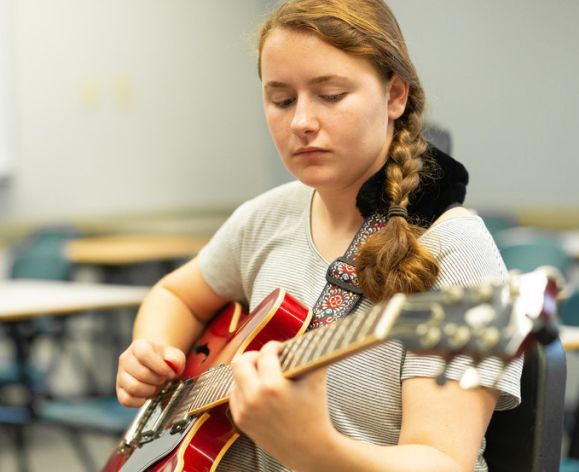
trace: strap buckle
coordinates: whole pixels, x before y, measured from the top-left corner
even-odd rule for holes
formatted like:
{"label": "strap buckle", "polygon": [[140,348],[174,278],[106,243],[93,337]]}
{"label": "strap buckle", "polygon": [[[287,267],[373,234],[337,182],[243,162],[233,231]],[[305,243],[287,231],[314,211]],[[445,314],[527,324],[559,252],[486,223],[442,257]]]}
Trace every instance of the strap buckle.
{"label": "strap buckle", "polygon": [[343,289],[359,295],[363,294],[359,284],[354,260],[341,256],[334,260],[328,267],[326,274],[326,280],[330,283],[335,285]]}

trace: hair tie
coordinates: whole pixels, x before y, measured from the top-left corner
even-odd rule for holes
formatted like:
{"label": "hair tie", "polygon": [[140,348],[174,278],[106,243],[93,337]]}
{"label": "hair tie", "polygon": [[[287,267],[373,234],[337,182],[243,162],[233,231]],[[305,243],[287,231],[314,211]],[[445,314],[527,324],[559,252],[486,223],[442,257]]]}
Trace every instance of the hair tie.
{"label": "hair tie", "polygon": [[390,206],[387,214],[387,218],[389,219],[394,216],[401,217],[407,220],[408,218],[408,212],[406,208],[399,206],[394,205]]}

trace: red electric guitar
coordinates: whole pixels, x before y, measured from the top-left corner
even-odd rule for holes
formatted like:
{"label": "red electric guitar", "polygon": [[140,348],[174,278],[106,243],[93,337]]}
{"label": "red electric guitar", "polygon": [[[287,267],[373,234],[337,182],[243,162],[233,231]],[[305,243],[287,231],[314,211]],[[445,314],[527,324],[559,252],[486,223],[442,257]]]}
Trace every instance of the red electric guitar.
{"label": "red electric guitar", "polygon": [[305,333],[312,313],[291,296],[280,289],[275,290],[250,314],[244,313],[238,304],[230,305],[217,315],[188,357],[185,371],[178,381],[169,382],[157,396],[148,400],[139,410],[102,472],[138,472],[148,470],[155,472],[207,472],[215,470],[220,460],[238,435],[228,416],[228,393],[233,381],[229,362],[242,352],[258,349],[270,340],[286,341],[279,358],[286,377],[292,378],[390,339],[398,339],[410,351],[441,354],[448,360],[459,354],[468,354],[478,361],[493,355],[506,362],[519,355],[539,336],[556,338],[555,320],[557,287],[556,279],[550,271],[539,270],[523,275],[512,274],[506,284],[483,284],[469,288],[456,287],[441,291],[408,295],[398,294],[365,313],[347,317],[329,326]]}

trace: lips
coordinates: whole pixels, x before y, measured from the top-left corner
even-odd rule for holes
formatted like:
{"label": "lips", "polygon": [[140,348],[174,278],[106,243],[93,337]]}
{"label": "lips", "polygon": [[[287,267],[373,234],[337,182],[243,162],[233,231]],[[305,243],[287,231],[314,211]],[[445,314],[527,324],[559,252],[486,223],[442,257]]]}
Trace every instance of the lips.
{"label": "lips", "polygon": [[306,148],[301,148],[294,152],[294,155],[300,155],[304,156],[313,155],[318,155],[323,153],[328,152],[328,150],[323,148],[313,147],[304,147]]}

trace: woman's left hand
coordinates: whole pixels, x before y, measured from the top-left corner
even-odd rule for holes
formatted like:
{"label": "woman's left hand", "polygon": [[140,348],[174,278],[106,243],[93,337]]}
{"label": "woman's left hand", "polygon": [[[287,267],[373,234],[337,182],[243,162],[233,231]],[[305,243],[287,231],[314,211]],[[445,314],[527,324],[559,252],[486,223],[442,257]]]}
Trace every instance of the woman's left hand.
{"label": "woman's left hand", "polygon": [[316,447],[316,441],[326,435],[337,433],[331,423],[328,411],[326,393],[326,383],[327,373],[324,367],[299,378],[290,380],[285,378],[282,372],[278,356],[282,345],[278,342],[269,342],[259,351],[251,351],[243,354],[232,364],[235,383],[230,393],[230,408],[235,425],[262,448],[286,466],[291,466],[297,455],[307,454],[308,450]]}

